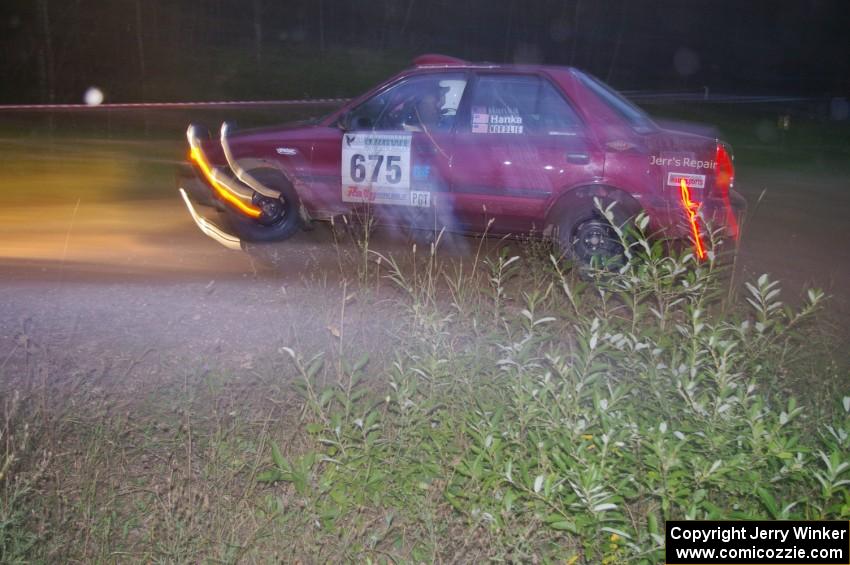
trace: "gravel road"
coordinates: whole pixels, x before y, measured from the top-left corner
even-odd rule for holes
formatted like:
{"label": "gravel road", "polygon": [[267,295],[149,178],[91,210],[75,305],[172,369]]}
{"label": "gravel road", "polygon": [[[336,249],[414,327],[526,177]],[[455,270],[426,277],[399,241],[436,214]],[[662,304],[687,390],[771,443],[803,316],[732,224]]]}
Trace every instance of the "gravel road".
{"label": "gravel road", "polygon": [[[309,353],[338,347],[340,325],[345,347],[367,349],[392,343],[393,307],[389,302],[384,313],[362,306],[355,295],[341,320],[341,292],[337,254],[328,229],[320,228],[275,246],[278,259],[275,269],[243,252],[226,250],[197,231],[175,193],[163,190],[163,197],[143,200],[93,201],[67,199],[49,206],[20,204],[0,209],[0,363],[11,369],[24,361],[24,342],[61,353],[62,362],[89,371],[101,366],[106,358],[126,369],[128,375],[153,377],[164,371],[212,368],[253,369],[257,363],[277,356],[284,345]],[[828,316],[842,329],[850,319],[850,251],[846,245],[850,200],[850,183],[846,178],[812,177],[762,171],[740,172],[738,182],[751,205],[738,262],[745,278],[768,272],[783,281],[787,297],[798,297],[805,286],[819,286],[833,296]],[[398,241],[379,235],[375,244],[402,249]]]}

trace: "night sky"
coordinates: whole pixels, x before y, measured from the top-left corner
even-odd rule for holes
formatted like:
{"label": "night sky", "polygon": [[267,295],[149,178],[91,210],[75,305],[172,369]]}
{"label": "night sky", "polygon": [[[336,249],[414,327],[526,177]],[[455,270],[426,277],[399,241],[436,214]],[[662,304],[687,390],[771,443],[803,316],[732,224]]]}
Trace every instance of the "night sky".
{"label": "night sky", "polygon": [[[354,95],[376,77],[401,69],[416,53],[439,52],[479,61],[570,64],[586,69],[621,89],[699,90],[706,87],[723,92],[844,96],[850,91],[850,2],[839,0],[634,0],[501,0],[375,0],[302,0],[292,1],[254,0],[6,0],[0,8],[3,80],[0,97],[4,103],[79,102],[87,86],[102,86],[111,102],[156,100]],[[323,73],[334,78],[291,84],[304,74]]]}

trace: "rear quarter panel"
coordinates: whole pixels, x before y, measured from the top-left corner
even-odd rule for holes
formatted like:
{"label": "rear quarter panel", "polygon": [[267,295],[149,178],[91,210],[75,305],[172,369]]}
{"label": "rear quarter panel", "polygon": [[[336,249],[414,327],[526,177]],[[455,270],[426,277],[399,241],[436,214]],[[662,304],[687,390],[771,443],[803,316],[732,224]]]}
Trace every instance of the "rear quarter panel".
{"label": "rear quarter panel", "polygon": [[576,185],[563,187],[549,206],[555,206],[558,200],[569,192],[586,185],[598,185],[602,195],[610,188],[617,189],[628,194],[650,213],[651,217],[659,226],[668,219],[667,207],[658,181],[659,177],[647,164],[651,146],[646,135],[638,134],[614,111],[580,83],[568,69],[551,69],[549,74],[560,86],[571,101],[587,125],[587,138],[595,145],[595,149],[602,157],[602,166],[593,176],[589,175],[585,182]]}
{"label": "rear quarter panel", "polygon": [[662,131],[649,137],[645,165],[656,191],[665,205],[667,212],[663,226],[670,236],[680,237],[688,232],[681,196],[680,180],[684,179],[694,201],[703,202],[713,193],[716,169],[715,155],[716,141],[705,136],[667,130]]}

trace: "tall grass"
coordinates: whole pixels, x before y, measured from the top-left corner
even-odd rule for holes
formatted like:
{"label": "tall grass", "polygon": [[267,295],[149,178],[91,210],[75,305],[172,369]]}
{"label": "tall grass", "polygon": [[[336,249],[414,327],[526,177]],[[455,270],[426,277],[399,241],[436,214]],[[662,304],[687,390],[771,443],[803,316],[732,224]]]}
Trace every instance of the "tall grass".
{"label": "tall grass", "polygon": [[[448,259],[441,253],[445,232],[400,257],[372,248],[368,235],[356,235],[353,253],[335,243],[342,279],[339,298],[328,302],[334,346],[314,354],[284,346],[263,372],[240,379],[220,373],[180,377],[143,397],[125,391],[110,400],[76,384],[62,411],[36,401],[61,396],[46,383],[25,411],[7,379],[1,392],[5,405],[0,546],[3,561],[72,559],[85,560],[265,562],[271,559],[311,561],[415,562],[491,560],[584,563],[654,563],[662,560],[664,519],[850,519],[850,398],[844,367],[810,353],[823,340],[816,319],[826,297],[812,289],[797,308],[783,302],[779,283],[763,275],[730,295],[726,261],[714,253],[700,262],[690,252],[647,237],[644,218],[635,219],[635,233],[622,233],[626,260],[619,269],[574,272],[541,241],[502,242],[494,252],[481,245],[472,257]],[[372,350],[353,353],[357,328],[347,319],[352,300],[387,303],[404,323],[381,355]]]}
{"label": "tall grass", "polygon": [[[328,485],[311,493],[316,504],[332,504],[334,524],[367,506],[392,508],[410,514],[439,498],[461,517],[475,555],[504,559],[566,558],[575,562],[656,562],[662,558],[664,519],[817,519],[850,517],[848,438],[850,398],[796,397],[806,389],[788,390],[794,374],[810,370],[806,354],[825,295],[812,289],[796,310],[781,301],[779,283],[764,275],[746,285],[742,295],[729,304],[724,262],[712,251],[705,262],[645,235],[646,217],[638,217],[634,234],[622,234],[627,261],[618,271],[596,270],[576,278],[552,255],[546,263],[507,248],[469,264],[441,262],[435,248],[415,266],[404,270],[393,257],[380,256],[388,271],[384,279],[400,291],[398,302],[409,311],[411,321],[391,371],[371,369],[381,382],[359,376],[368,367],[363,360],[346,373],[348,382],[371,382],[369,389],[341,385],[318,395],[324,402],[310,401],[316,456],[310,459],[317,485]],[[276,456],[276,480],[289,480],[295,465]],[[305,391],[314,377],[302,370]],[[838,375],[823,375],[824,387]]]}

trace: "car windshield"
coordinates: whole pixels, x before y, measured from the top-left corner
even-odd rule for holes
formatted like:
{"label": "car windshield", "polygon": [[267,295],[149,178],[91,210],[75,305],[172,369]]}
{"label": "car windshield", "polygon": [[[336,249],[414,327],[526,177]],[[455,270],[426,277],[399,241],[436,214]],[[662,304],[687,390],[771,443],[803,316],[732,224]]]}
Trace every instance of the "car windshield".
{"label": "car windshield", "polygon": [[649,133],[657,130],[657,127],[651,119],[646,113],[623,97],[617,92],[605,83],[593,76],[576,70],[575,74],[580,81],[600,98],[604,102],[628,122],[631,127],[638,133]]}

